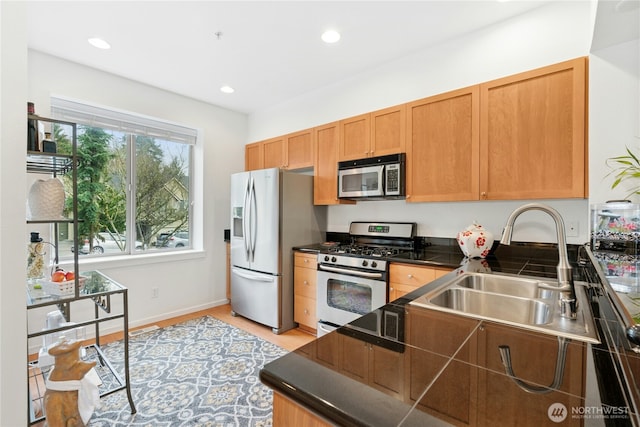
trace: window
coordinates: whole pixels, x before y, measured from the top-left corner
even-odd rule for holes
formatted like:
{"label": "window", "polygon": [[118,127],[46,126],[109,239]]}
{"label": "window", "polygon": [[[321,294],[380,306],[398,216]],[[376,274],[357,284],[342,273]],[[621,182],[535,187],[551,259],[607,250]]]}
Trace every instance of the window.
{"label": "window", "polygon": [[[192,246],[191,230],[192,210],[192,159],[197,130],[146,117],[85,104],[63,98],[52,98],[52,111],[54,118],[78,123],[78,184],[79,254],[89,256],[100,256],[144,253],[184,249]],[[59,152],[71,152],[70,140],[63,128],[53,129]],[[71,228],[60,227],[59,242],[72,242]],[[65,176],[66,186],[71,184],[71,176]],[[67,200],[70,211],[72,201]]]}

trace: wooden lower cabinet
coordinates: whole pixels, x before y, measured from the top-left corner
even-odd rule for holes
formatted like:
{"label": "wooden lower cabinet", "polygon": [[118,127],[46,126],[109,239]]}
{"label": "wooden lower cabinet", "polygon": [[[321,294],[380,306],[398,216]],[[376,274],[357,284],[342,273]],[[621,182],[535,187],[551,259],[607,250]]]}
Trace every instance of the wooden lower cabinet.
{"label": "wooden lower cabinet", "polygon": [[413,264],[391,263],[389,273],[389,301],[392,301],[405,295],[434,280],[452,271],[452,268],[419,266]]}
{"label": "wooden lower cabinet", "polygon": [[329,427],[334,426],[301,406],[285,397],[278,392],[274,392],[273,397],[273,426],[284,427],[297,427],[301,426],[308,427]]}
{"label": "wooden lower cabinet", "polygon": [[534,394],[524,391],[506,374],[498,347],[504,345],[509,346],[514,374],[521,380],[529,384],[540,386],[548,386],[553,383],[556,366],[556,358],[558,351],[558,338],[540,334],[528,333],[517,329],[495,324],[488,324],[479,332],[478,347],[478,363],[487,369],[478,370],[478,426],[510,425],[529,426],[556,425],[550,419],[548,413],[549,407],[553,404],[561,403],[566,408],[568,416],[560,425],[581,426],[583,420],[579,418],[575,419],[571,417],[572,408],[580,408],[584,406],[584,400],[579,397],[585,393],[585,381],[586,345],[580,342],[572,341],[568,344],[562,382],[558,390],[543,394]]}
{"label": "wooden lower cabinet", "polygon": [[339,333],[333,333],[320,337],[316,342],[314,359],[327,367],[394,397],[400,400],[404,400],[404,353],[394,351]]}
{"label": "wooden lower cabinet", "polygon": [[[584,420],[571,418],[572,408],[584,407],[586,344],[572,341],[568,344],[562,382],[558,390],[540,394],[525,391],[510,377],[506,375],[499,351],[500,346],[509,346],[514,374],[529,385],[548,386],[553,383],[558,349],[558,338],[492,323],[485,322],[478,326],[479,320],[408,306],[406,324],[407,353],[405,373],[406,394],[411,404],[418,401],[418,408],[454,425],[491,427],[499,425],[530,426],[555,425],[548,416],[550,405],[560,403],[566,408],[567,416],[562,425],[581,426]],[[426,393],[424,389],[439,375]]]}
{"label": "wooden lower cabinet", "polygon": [[299,327],[315,334],[317,322],[316,311],[316,294],[317,256],[314,254],[299,252],[294,252],[294,321],[298,323]]}
{"label": "wooden lower cabinet", "polygon": [[[405,377],[405,383],[407,403],[413,404],[417,401],[420,409],[449,423],[460,426],[472,426],[477,424],[477,374],[476,361],[477,334],[471,334],[479,321],[430,310],[417,308],[407,305],[405,339],[408,344]],[[428,392],[422,395],[436,377]],[[473,336],[460,348],[469,335]]]}
{"label": "wooden lower cabinet", "polygon": [[403,401],[404,376],[403,376],[404,354],[371,344],[345,335],[338,336],[342,341],[340,349],[344,356],[340,365],[340,371],[345,374],[376,389]]}

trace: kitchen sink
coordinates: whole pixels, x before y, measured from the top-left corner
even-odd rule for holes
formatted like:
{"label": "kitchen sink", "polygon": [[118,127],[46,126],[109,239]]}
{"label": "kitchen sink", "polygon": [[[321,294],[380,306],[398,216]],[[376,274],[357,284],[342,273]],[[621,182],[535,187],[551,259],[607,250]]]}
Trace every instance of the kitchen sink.
{"label": "kitchen sink", "polygon": [[507,321],[530,325],[539,325],[551,323],[552,311],[551,301],[547,302],[533,299],[511,296],[488,292],[480,292],[463,288],[448,288],[430,300],[430,303],[445,308],[486,317],[494,317]]}
{"label": "kitchen sink", "polygon": [[544,281],[534,278],[525,278],[514,276],[506,276],[491,274],[485,274],[477,273],[475,274],[465,274],[460,276],[453,281],[450,285],[474,290],[526,298],[538,298],[543,299],[558,298],[557,290],[551,289],[557,285],[548,281]]}
{"label": "kitchen sink", "polygon": [[575,320],[560,316],[560,293],[554,280],[525,276],[520,276],[501,274],[473,273],[468,272],[451,277],[447,275],[427,285],[430,289],[423,295],[410,302],[411,305],[514,326],[551,335],[593,343],[599,342],[585,290],[587,283],[575,282],[576,294],[578,301],[578,312]]}

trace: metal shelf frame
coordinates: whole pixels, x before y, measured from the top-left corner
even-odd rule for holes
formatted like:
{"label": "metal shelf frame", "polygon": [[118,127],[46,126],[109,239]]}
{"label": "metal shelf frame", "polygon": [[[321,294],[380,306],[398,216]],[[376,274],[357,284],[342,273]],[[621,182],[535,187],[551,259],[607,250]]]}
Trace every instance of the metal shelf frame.
{"label": "metal shelf frame", "polygon": [[[85,347],[85,353],[90,354],[97,361],[96,370],[106,386],[100,392],[100,397],[125,389],[132,414],[136,413],[130,387],[128,328],[128,289],[97,271],[75,274],[75,286],[72,294],[60,296],[50,295],[32,295],[33,288],[27,282],[27,330],[28,332],[29,310],[41,307],[56,306],[62,313],[67,323],[71,321],[71,308],[74,302],[90,300],[94,301],[94,318],[79,322],[67,326],[27,333],[27,348],[30,339],[53,333],[91,325],[95,326],[95,343]],[[77,152],[77,127],[75,123],[29,114],[28,119],[72,127],[72,154],[47,153],[38,151],[26,151],[26,167],[28,173],[43,174],[55,177],[71,174],[73,195],[71,218],[51,220],[27,220],[26,224],[51,224],[53,228],[55,260],[58,261],[59,234],[58,225],[64,223],[71,223],[73,230],[73,256],[74,272],[79,273],[79,249],[78,244],[79,232],[77,176],[78,157]],[[122,319],[124,335],[124,379],[121,378],[100,349],[100,323]],[[28,415],[29,425],[36,424],[44,420],[46,416],[43,403],[44,392],[40,393],[46,377],[51,368],[41,369],[35,361],[28,364]],[[111,299],[118,296],[122,298],[122,311],[113,315]],[[37,416],[35,408],[39,404],[41,408],[41,415]],[[81,276],[88,277],[81,287],[79,280]],[[37,387],[34,400],[32,393],[33,387]]]}

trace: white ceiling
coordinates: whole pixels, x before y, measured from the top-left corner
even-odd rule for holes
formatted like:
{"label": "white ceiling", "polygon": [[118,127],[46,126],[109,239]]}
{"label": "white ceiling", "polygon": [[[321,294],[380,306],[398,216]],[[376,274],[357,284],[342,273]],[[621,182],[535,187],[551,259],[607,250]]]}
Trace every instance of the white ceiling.
{"label": "white ceiling", "polygon": [[[250,113],[358,74],[393,60],[545,5],[549,0],[499,2],[495,0],[449,1],[135,1],[30,1],[28,5],[28,40],[30,48],[236,111]],[[337,44],[327,45],[320,40],[321,31],[332,27],[341,32],[342,38]],[[87,37],[100,36],[111,44],[111,50],[99,50],[87,44]],[[236,91],[232,94],[221,93],[219,87],[230,84]],[[219,40],[215,32],[222,32]]]}

